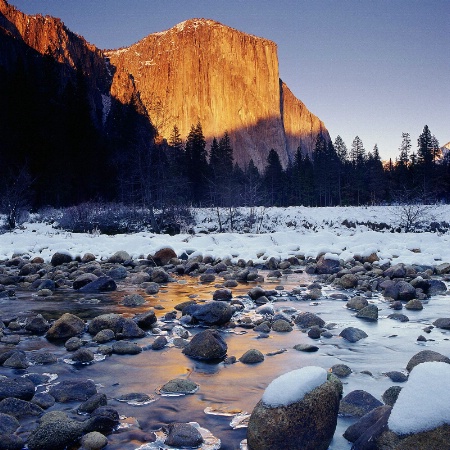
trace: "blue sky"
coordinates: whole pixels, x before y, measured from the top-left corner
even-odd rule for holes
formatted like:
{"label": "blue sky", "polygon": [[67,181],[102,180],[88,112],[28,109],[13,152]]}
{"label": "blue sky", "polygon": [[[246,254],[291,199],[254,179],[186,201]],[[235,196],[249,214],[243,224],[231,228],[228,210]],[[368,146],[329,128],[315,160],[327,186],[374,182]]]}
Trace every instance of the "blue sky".
{"label": "blue sky", "polygon": [[310,110],[324,121],[333,139],[340,134],[349,148],[356,134],[360,137],[369,152],[377,142],[382,158],[397,157],[402,132],[410,132],[415,150],[417,139],[426,123],[443,146],[450,140],[450,0],[281,0],[276,2],[272,0],[163,0],[9,0],[12,5],[29,14],[47,14],[61,18],[69,28],[100,48],[116,48],[130,45],[151,33],[167,29],[184,20],[196,17],[210,18],[245,32],[270,39],[277,43],[281,77],[297,97],[303,101]]}

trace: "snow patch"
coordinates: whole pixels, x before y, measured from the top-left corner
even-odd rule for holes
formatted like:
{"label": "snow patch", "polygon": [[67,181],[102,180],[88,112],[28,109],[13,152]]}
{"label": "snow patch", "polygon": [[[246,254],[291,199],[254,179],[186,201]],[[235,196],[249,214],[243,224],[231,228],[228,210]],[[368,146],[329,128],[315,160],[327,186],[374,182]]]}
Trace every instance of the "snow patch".
{"label": "snow patch", "polygon": [[401,391],[389,417],[388,424],[389,428],[394,432],[398,434],[403,435],[431,430],[444,424],[450,424],[450,391],[448,388],[448,382],[450,379],[450,364],[442,362],[430,362],[417,365],[410,374],[409,379],[406,385]]}
{"label": "snow patch", "polygon": [[326,370],[320,367],[313,366],[310,366],[291,371],[282,375],[271,382],[266,389],[263,395],[262,400],[265,405],[272,407],[286,406],[299,401],[303,399],[306,394],[327,381],[327,374]]}
{"label": "snow patch", "polygon": [[102,94],[101,96],[102,98],[102,122],[104,126],[105,124],[107,119],[111,108],[111,96]]}

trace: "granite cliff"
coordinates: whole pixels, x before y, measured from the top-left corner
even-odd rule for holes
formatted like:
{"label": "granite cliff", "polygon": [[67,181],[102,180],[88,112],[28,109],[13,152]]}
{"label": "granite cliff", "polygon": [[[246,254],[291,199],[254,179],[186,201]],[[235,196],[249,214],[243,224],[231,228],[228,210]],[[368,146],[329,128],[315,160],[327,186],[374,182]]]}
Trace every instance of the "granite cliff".
{"label": "granite cliff", "polygon": [[[122,106],[135,110],[139,123],[134,128],[141,143],[153,140],[155,128],[160,140],[169,138],[174,125],[178,127],[182,137],[186,138],[192,125],[200,121],[208,143],[228,131],[234,151],[234,161],[244,168],[252,158],[259,171],[264,169],[270,149],[276,149],[284,168],[292,160],[298,147],[305,153],[312,153],[318,132],[329,140],[329,134],[323,123],[298,100],[280,79],[276,44],[269,40],[247,34],[208,19],[193,19],[185,21],[166,31],[151,34],[130,47],[114,50],[102,51],[68,29],[60,19],[41,15],[29,16],[16,9],[4,0],[0,0],[0,66],[6,77],[17,78],[15,73],[22,65],[27,73],[35,72],[41,87],[41,98],[47,91],[60,102],[69,81],[76,86],[81,76],[87,90],[91,118],[95,127],[108,136],[115,134],[120,139],[121,133],[117,117],[129,128],[129,120],[124,120]],[[51,59],[54,88],[45,86],[49,61]]]}
{"label": "granite cliff", "polygon": [[[303,103],[297,99],[280,79],[276,44],[271,41],[238,31],[212,20],[202,19],[192,19],[181,23],[166,31],[151,34],[130,47],[104,52],[118,72],[131,74],[152,122],[162,137],[168,138],[173,127],[177,125],[183,137],[188,135],[191,125],[200,120],[208,142],[228,131],[233,145],[235,161],[244,168],[251,158],[260,170],[264,168],[270,148],[277,150],[284,168],[299,146],[308,154],[312,151],[318,132],[329,140],[329,135],[323,123],[307,109]],[[123,84],[116,77],[113,81],[113,88],[117,95],[124,95]]]}

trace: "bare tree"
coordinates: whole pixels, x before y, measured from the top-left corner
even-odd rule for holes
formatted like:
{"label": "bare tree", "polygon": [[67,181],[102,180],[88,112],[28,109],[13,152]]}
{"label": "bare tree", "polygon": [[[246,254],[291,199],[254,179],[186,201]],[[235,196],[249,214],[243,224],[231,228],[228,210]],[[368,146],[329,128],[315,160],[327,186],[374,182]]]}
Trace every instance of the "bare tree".
{"label": "bare tree", "polygon": [[421,191],[404,189],[393,194],[394,202],[392,208],[392,212],[397,221],[399,226],[406,232],[410,232],[427,225],[431,222],[436,220],[436,204],[432,199],[426,196]]}
{"label": "bare tree", "polygon": [[2,211],[6,216],[6,225],[11,230],[15,228],[19,224],[23,222],[30,207],[31,187],[34,181],[29,173],[26,164],[22,168],[10,171],[10,173],[5,177],[1,191],[0,207]]}

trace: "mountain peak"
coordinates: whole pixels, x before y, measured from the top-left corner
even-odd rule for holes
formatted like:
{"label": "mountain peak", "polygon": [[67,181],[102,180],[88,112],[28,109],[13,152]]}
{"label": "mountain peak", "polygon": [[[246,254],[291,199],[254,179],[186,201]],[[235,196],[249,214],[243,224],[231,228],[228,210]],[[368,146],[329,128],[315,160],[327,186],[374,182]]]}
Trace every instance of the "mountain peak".
{"label": "mountain peak", "polygon": [[168,139],[174,126],[177,126],[183,139],[187,136],[192,125],[200,121],[206,139],[209,144],[215,137],[220,138],[227,130],[234,150],[234,160],[243,168],[251,161],[262,171],[267,163],[267,156],[272,148],[278,152],[282,166],[286,167],[300,145],[307,153],[313,150],[318,132],[328,137],[325,125],[298,100],[280,80],[276,44],[272,41],[245,33],[210,19],[194,18],[182,22],[167,30],[151,34],[129,47],[106,52],[111,64],[121,73],[131,74],[152,122],[161,137]]}

